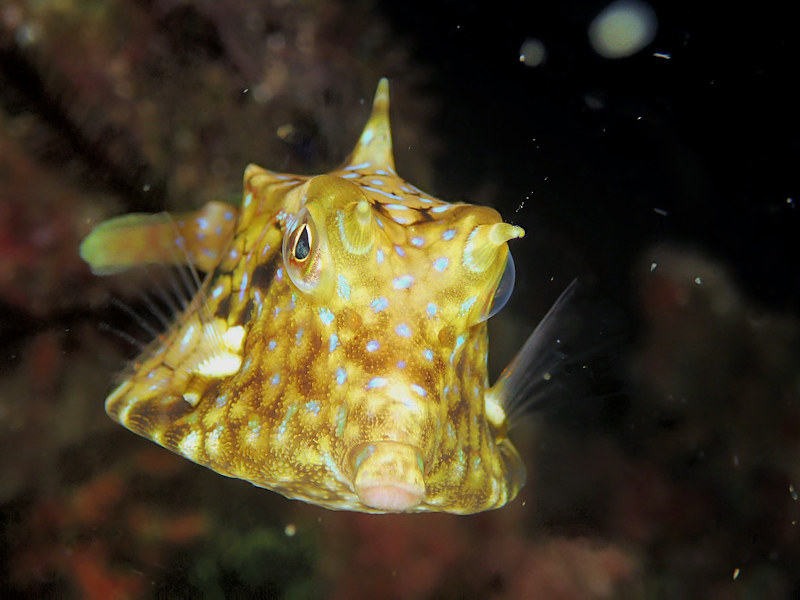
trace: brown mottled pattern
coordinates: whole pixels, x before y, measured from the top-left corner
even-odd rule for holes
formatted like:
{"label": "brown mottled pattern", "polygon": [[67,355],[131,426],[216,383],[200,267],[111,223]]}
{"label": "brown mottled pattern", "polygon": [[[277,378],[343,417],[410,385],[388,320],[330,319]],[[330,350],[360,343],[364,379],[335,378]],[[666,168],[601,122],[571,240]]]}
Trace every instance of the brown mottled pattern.
{"label": "brown mottled pattern", "polygon": [[[222,247],[214,246],[220,257],[192,303],[169,332],[138,359],[132,372],[106,400],[109,414],[131,430],[220,473],[329,508],[379,512],[395,510],[379,501],[364,502],[370,485],[391,494],[408,488],[414,500],[396,510],[472,513],[501,506],[514,497],[524,481],[524,468],[505,432],[508,423],[486,420],[486,314],[507,260],[507,239],[523,235],[490,208],[446,203],[426,195],[398,177],[394,171],[388,120],[388,87],[382,81],[369,122],[346,166],[327,175],[312,177],[276,174],[252,165],[245,172],[244,201],[233,232]],[[194,257],[206,250],[201,237],[181,239]],[[309,255],[293,246],[302,235],[308,235]],[[356,474],[374,473],[368,482],[356,484]],[[421,475],[423,488],[413,482]]]}

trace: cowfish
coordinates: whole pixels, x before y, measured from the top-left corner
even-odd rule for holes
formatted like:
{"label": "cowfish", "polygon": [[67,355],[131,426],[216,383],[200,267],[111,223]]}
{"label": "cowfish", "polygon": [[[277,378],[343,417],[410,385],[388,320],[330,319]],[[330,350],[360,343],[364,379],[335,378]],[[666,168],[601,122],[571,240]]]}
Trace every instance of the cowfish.
{"label": "cowfish", "polygon": [[487,319],[503,307],[514,285],[514,265],[506,242],[524,236],[523,228],[504,222],[493,208],[439,200],[401,179],[395,171],[389,117],[389,84],[380,80],[370,116],[354,150],[339,169],[315,176],[276,173],[252,164],[246,167],[241,207],[215,201],[192,213],[128,214],[99,224],[81,244],[80,254],[96,274],[109,274],[146,264],[178,265],[206,274],[174,323],[135,359],[104,403],[108,414],[126,428],[216,472],[325,508],[373,513],[416,512],[474,513],[503,506],[514,498],[525,482],[525,467],[508,434],[513,407],[527,388],[529,366],[539,352],[534,334],[491,388],[487,372]]}

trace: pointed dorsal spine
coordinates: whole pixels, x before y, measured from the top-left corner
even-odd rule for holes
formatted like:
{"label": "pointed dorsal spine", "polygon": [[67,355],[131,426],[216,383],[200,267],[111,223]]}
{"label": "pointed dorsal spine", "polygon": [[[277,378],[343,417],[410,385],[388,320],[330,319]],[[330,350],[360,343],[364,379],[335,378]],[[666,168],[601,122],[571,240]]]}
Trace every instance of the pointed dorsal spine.
{"label": "pointed dorsal spine", "polygon": [[375,95],[371,114],[353,151],[346,161],[345,167],[351,167],[366,164],[373,168],[394,171],[395,167],[393,155],[391,131],[389,117],[389,80],[383,77],[379,82]]}

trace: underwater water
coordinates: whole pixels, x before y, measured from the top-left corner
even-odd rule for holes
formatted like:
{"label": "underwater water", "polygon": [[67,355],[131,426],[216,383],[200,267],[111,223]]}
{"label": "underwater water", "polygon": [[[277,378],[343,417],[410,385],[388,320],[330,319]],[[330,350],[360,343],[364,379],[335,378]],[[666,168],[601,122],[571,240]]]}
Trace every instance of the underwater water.
{"label": "underwater water", "polygon": [[[3,0],[0,11],[0,597],[137,598],[800,598],[800,278],[797,273],[800,126],[793,83],[800,49],[788,14],[776,4],[723,10],[687,2],[567,2],[518,7],[518,3],[240,0],[218,4],[185,0],[68,2]],[[517,286],[507,306],[489,321],[489,370],[494,380],[567,285],[577,277],[582,291],[570,313],[579,327],[565,356],[570,367],[552,394],[544,394],[510,432],[529,474],[517,499],[499,509],[466,516],[444,514],[372,515],[328,510],[218,475],[137,436],[107,418],[102,405],[122,369],[152,337],[122,305],[147,316],[154,281],[147,273],[96,277],[78,255],[79,242],[101,221],[125,213],[193,210],[212,200],[241,204],[243,168],[251,162],[285,173],[325,173],[342,162],[358,140],[379,78],[389,77],[395,159],[400,176],[439,199],[492,206],[527,235],[512,242]]]}

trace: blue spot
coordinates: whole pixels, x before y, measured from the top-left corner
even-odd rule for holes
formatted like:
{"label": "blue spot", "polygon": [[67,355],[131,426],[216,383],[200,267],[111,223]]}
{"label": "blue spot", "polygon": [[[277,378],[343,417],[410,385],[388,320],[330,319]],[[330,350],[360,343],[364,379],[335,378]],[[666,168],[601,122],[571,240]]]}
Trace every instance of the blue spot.
{"label": "blue spot", "polygon": [[379,249],[376,253],[376,260],[378,264],[379,264],[383,263],[384,259],[384,255],[383,251]]}
{"label": "blue spot", "polygon": [[223,396],[219,396],[216,400],[216,406],[218,407],[224,407],[227,401],[227,396],[225,395],[221,395]]}
{"label": "blue spot", "polygon": [[330,337],[329,342],[329,352],[333,352],[338,346],[339,345],[339,341],[338,337],[336,333],[332,333]]}
{"label": "blue spot", "polygon": [[344,384],[347,379],[347,373],[346,371],[343,367],[339,367],[336,372],[336,381],[338,385],[340,385]]}
{"label": "blue spot", "polygon": [[245,198],[244,201],[244,206],[247,207],[252,202],[253,196],[252,198],[252,193],[248,193]]}
{"label": "blue spot", "polygon": [[393,280],[393,285],[395,289],[407,289],[413,285],[414,279],[411,275],[404,275]]}
{"label": "blue spot", "polygon": [[374,185],[383,185],[384,183],[384,181],[383,180],[373,179],[374,180],[370,180],[370,183]]}
{"label": "blue spot", "polygon": [[337,411],[336,418],[336,433],[337,437],[341,437],[343,435],[345,426],[346,425],[347,409],[345,405],[339,407]]}
{"label": "blue spot", "polygon": [[379,347],[379,343],[375,340],[371,340],[366,344],[366,348],[368,352],[373,352],[377,351]]}
{"label": "blue spot", "polygon": [[384,310],[388,307],[388,300],[383,297],[379,297],[372,301],[371,307],[375,313],[380,312]]}
{"label": "blue spot", "polygon": [[233,219],[234,215],[232,211],[226,211],[223,216],[224,216],[225,220],[227,220],[229,221]]}
{"label": "blue spot", "polygon": [[[409,210],[409,207],[405,205],[397,204],[387,204],[386,203],[385,208],[393,210]],[[399,198],[399,197],[395,195],[395,197]]]}
{"label": "blue spot", "polygon": [[282,422],[278,428],[277,431],[278,436],[281,436],[285,433],[288,422],[297,410],[297,405],[292,403],[287,409],[286,414]]}
{"label": "blue spot", "polygon": [[406,366],[406,362],[405,360],[401,360],[397,363],[397,367],[400,369],[404,369]]}
{"label": "blue spot", "polygon": [[464,314],[470,310],[477,300],[476,296],[473,296],[462,303],[460,310],[461,313]]}
{"label": "blue spot", "polygon": [[380,228],[384,228],[384,224],[383,223],[379,218],[375,217],[375,220],[378,225]]}
{"label": "blue spot", "polygon": [[338,295],[346,301],[350,299],[351,289],[349,284],[347,280],[344,276],[340,274],[337,280],[337,291]]}
{"label": "blue spot", "polygon": [[403,337],[409,337],[411,334],[410,328],[404,323],[402,323],[397,326],[395,331],[399,335]]}
{"label": "blue spot", "polygon": [[458,349],[463,344],[465,340],[465,336],[462,334],[463,335],[459,335],[456,341],[456,345],[455,348]]}
{"label": "blue spot", "polygon": [[[442,238],[447,241],[452,240],[456,234],[456,230],[454,229],[449,229],[443,232]],[[436,209],[431,209],[434,210]]]}
{"label": "blue spot", "polygon": [[320,404],[316,401],[310,401],[305,404],[305,408],[307,412],[312,412],[315,416],[319,414]]}
{"label": "blue spot", "polygon": [[401,246],[395,245],[394,248],[395,252],[400,256],[402,257],[405,256],[405,252]]}
{"label": "blue spot", "polygon": [[222,229],[221,225],[217,225],[215,229],[215,235],[217,236],[221,236],[222,234]]}
{"label": "blue spot", "polygon": [[272,351],[273,350],[275,349],[276,345],[276,341],[273,339],[272,341],[271,339],[268,345],[268,349]]}
{"label": "blue spot", "polygon": [[333,322],[334,318],[334,314],[326,307],[319,308],[319,317],[323,324],[329,325]]}
{"label": "blue spot", "polygon": [[213,298],[219,298],[224,292],[224,288],[221,284],[213,290],[211,294]]}
{"label": "blue spot", "polygon": [[450,205],[444,204],[446,205],[441,205],[431,208],[431,212],[437,213],[441,213],[447,211],[450,207]]}
{"label": "blue spot", "polygon": [[280,267],[276,270],[276,280],[281,281],[283,278],[283,269],[284,268]]}
{"label": "blue spot", "polygon": [[379,388],[385,386],[387,382],[386,378],[380,377],[374,377],[366,384],[366,389],[370,389]]}
{"label": "blue spot", "polygon": [[431,361],[433,360],[433,354],[432,350],[428,349],[423,350],[423,355],[426,360]]}
{"label": "blue spot", "polygon": [[446,257],[440,257],[433,262],[433,265],[436,270],[440,272],[444,271],[447,267],[449,263],[449,259]]}
{"label": "blue spot", "polygon": [[276,374],[274,374],[270,381],[272,385],[277,385],[280,381],[280,376],[277,372]]}
{"label": "blue spot", "polygon": [[303,337],[304,329],[301,328],[301,329],[296,332],[296,345],[300,345],[302,337]]}
{"label": "blue spot", "polygon": [[436,315],[437,311],[437,307],[434,303],[429,303],[426,308],[426,312],[429,317],[433,317]]}
{"label": "blue spot", "polygon": [[410,241],[412,242],[410,243],[416,247],[422,247],[424,244],[424,239],[421,237],[413,237]]}
{"label": "blue spot", "polygon": [[427,394],[426,390],[422,387],[416,384],[411,384],[410,386],[412,390],[420,396],[426,398]]}

